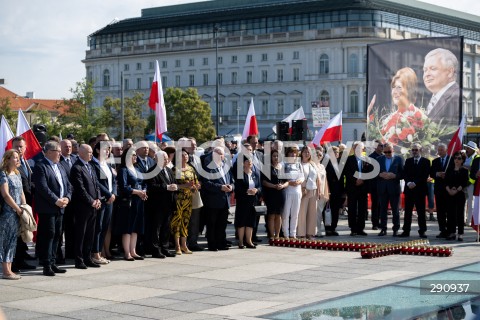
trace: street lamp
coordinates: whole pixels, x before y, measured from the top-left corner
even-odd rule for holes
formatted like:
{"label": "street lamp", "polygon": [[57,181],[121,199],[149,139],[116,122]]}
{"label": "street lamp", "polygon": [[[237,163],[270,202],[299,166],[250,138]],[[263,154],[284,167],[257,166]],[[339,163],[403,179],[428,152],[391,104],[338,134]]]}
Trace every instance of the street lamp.
{"label": "street lamp", "polygon": [[216,131],[217,137],[219,134],[219,124],[220,120],[219,109],[219,94],[218,63],[218,31],[222,28],[217,24],[215,24],[214,27],[215,49],[215,69],[216,75],[215,79],[216,79],[215,83],[216,87],[215,101],[216,105]]}

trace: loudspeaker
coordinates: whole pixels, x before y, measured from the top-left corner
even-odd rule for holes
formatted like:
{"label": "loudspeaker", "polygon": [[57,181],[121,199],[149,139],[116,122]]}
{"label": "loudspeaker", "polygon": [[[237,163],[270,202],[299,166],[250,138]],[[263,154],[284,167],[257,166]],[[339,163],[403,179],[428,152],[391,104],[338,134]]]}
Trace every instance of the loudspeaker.
{"label": "loudspeaker", "polygon": [[288,139],[289,123],[287,122],[277,122],[276,125],[277,139],[281,141],[286,141],[290,139]]}
{"label": "loudspeaker", "polygon": [[35,124],[32,129],[34,134],[42,148],[47,140],[46,131],[46,126],[42,124]]}
{"label": "loudspeaker", "polygon": [[307,121],[306,119],[303,119],[299,120],[293,120],[292,123],[292,139],[295,140],[306,140],[307,138],[307,130],[308,132],[307,125]]}

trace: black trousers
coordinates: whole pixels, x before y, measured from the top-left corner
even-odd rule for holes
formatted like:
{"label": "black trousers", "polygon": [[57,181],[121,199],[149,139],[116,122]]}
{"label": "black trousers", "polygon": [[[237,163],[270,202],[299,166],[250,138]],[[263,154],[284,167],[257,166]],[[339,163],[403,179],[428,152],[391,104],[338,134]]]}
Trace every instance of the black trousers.
{"label": "black trousers", "polygon": [[148,220],[150,224],[149,230],[150,242],[149,246],[152,251],[152,255],[156,253],[155,251],[160,252],[168,250],[168,242],[170,234],[170,221],[173,213],[173,209],[167,208],[161,208],[161,210],[154,210],[150,209],[148,213]]}
{"label": "black trousers", "polygon": [[223,209],[215,208],[205,208],[207,232],[207,240],[209,249],[214,249],[223,248],[227,246],[226,239],[226,230],[229,211],[228,208],[221,208]]}
{"label": "black trousers", "polygon": [[447,230],[449,234],[455,234],[458,226],[458,234],[460,235],[464,234],[464,211],[466,199],[465,194],[463,191],[462,191],[453,196],[448,196],[447,222]]}
{"label": "black trousers", "polygon": [[347,194],[348,216],[348,220],[349,226],[352,232],[358,233],[363,231],[365,227],[365,219],[368,214],[368,194],[366,191],[357,189],[356,192],[350,192]]}
{"label": "black trousers", "polygon": [[377,227],[377,229],[380,225],[380,221],[379,206],[380,208],[378,193],[376,190],[370,193],[371,195],[371,219],[372,227]]}
{"label": "black trousers", "polygon": [[75,227],[74,208],[70,206],[65,207],[65,212],[63,222],[63,231],[65,235],[65,258],[74,259],[75,255],[74,249],[75,247],[74,242],[75,244]]}
{"label": "black trousers", "polygon": [[55,213],[38,213],[39,219],[37,233],[37,252],[39,259],[39,264],[45,267],[50,266],[55,264],[56,255],[58,244],[62,235],[61,231],[62,229],[63,214],[59,212]]}
{"label": "black trousers", "polygon": [[77,263],[91,260],[91,253],[92,251],[95,232],[96,214],[96,210],[92,208],[91,210],[75,210],[75,262]]}
{"label": "black trousers", "polygon": [[407,233],[409,233],[411,229],[412,218],[413,208],[415,206],[417,213],[419,230],[418,231],[419,233],[423,233],[427,231],[426,218],[425,214],[426,208],[425,204],[426,198],[426,193],[420,192],[422,193],[416,192],[406,192],[405,195],[405,201],[404,224],[402,230]]}
{"label": "black trousers", "polygon": [[330,204],[331,213],[332,217],[332,222],[330,226],[325,226],[326,231],[330,231],[334,232],[335,231],[338,224],[339,216],[339,211],[342,207],[345,200],[344,196],[341,194],[331,194],[329,202]]}
{"label": "black trousers", "polygon": [[444,234],[448,233],[447,232],[447,209],[449,205],[450,198],[451,198],[446,191],[447,190],[435,190],[435,199],[437,216],[437,220],[439,228],[439,231]]}

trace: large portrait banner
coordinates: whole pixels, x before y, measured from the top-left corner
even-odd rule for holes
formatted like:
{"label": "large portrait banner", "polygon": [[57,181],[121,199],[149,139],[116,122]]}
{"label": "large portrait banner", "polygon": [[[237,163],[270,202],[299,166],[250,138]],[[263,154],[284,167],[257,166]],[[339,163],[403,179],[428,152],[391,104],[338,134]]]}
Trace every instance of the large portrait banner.
{"label": "large portrait banner", "polygon": [[423,148],[425,156],[436,154],[436,146],[441,142],[448,144],[452,136],[461,121],[462,109],[462,69],[463,37],[444,37],[442,38],[427,38],[386,42],[368,46],[367,105],[367,140],[377,140],[393,144],[397,153],[407,155],[413,143],[419,143]]}

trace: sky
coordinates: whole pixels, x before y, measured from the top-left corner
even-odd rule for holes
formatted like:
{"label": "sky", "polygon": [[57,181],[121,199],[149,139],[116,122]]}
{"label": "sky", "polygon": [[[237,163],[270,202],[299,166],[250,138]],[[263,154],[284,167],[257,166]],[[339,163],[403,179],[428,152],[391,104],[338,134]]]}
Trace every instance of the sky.
{"label": "sky", "polygon": [[[203,1],[203,0],[92,0],[71,1],[51,0],[22,0],[20,1],[3,1],[0,5],[0,79],[5,79],[5,87],[10,90],[20,95],[24,95],[28,92],[34,92],[35,98],[48,99],[59,99],[71,97],[70,89],[85,77],[85,68],[81,60],[85,58],[85,52],[88,48],[87,43],[87,36],[102,28],[116,18],[121,19],[141,17],[141,9],[160,6]],[[469,13],[480,15],[480,1],[474,0],[423,0],[426,2]]]}

